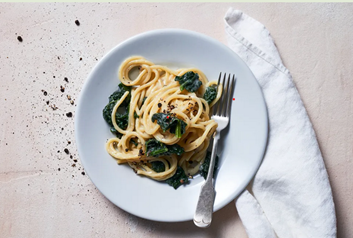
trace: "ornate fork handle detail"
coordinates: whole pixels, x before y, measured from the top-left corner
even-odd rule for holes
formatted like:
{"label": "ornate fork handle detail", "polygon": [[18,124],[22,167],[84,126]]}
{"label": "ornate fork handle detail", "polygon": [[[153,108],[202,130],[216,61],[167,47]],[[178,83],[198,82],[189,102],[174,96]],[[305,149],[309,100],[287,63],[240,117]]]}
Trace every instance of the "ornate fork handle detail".
{"label": "ornate fork handle detail", "polygon": [[215,196],[215,192],[213,182],[213,174],[215,161],[217,150],[218,141],[220,137],[220,133],[216,131],[214,137],[213,147],[209,169],[207,178],[204,184],[205,185],[202,185],[200,194],[196,209],[194,216],[194,222],[197,226],[205,228],[209,226],[211,223],[212,219],[213,207]]}

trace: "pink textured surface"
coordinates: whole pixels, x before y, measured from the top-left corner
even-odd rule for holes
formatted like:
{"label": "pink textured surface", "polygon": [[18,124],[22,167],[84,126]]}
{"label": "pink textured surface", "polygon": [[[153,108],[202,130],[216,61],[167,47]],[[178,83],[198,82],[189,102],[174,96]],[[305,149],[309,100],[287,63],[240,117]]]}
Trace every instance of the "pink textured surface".
{"label": "pink textured surface", "polygon": [[[73,117],[67,117],[66,113],[75,111],[75,102],[87,75],[99,59],[115,45],[136,34],[149,30],[163,28],[182,28],[202,32],[226,44],[222,18],[229,6],[242,10],[264,24],[270,31],[282,56],[284,63],[290,70],[312,122],[317,135],[331,182],[337,214],[338,237],[349,237],[353,232],[353,185],[353,158],[353,83],[351,79],[353,72],[351,65],[353,61],[353,4],[295,4],[181,3],[177,4],[139,3],[93,4],[50,3],[44,4],[22,4],[0,3],[0,111],[0,237],[221,237],[247,237],[233,203],[215,213],[213,225],[207,229],[196,228],[192,222],[176,223],[160,223],[141,219],[128,214],[113,205],[99,193],[86,175],[82,175],[83,170],[75,148]],[[67,98],[67,94],[75,101],[73,106]],[[18,41],[17,36],[22,36],[23,42]],[[75,20],[79,20],[80,26],[75,25]],[[60,86],[66,87],[62,93]],[[63,81],[66,76],[69,82]],[[63,150],[68,148],[68,154]]]}

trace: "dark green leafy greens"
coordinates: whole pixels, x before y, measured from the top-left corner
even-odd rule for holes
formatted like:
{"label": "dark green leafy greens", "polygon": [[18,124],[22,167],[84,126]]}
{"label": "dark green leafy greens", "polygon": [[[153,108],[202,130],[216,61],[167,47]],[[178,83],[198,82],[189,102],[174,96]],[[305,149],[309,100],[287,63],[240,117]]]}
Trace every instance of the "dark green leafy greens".
{"label": "dark green leafy greens", "polygon": [[[123,96],[126,91],[130,92],[131,91],[131,87],[128,87],[120,83],[117,90],[109,97],[109,102],[105,107],[103,110],[103,117],[110,127],[110,131],[118,137],[121,137],[121,134],[115,129],[113,125],[111,116],[113,109],[117,102]],[[127,126],[128,124],[128,116],[131,97],[129,92],[128,95],[123,102],[119,107],[115,115],[116,117],[116,122],[119,127],[120,128],[124,130]]]}
{"label": "dark green leafy greens", "polygon": [[163,162],[159,161],[155,161],[151,162],[152,169],[156,172],[158,173],[166,171],[165,170],[165,166]]}
{"label": "dark green leafy greens", "polygon": [[162,143],[155,139],[151,139],[145,142],[147,143],[145,144],[146,148],[146,155],[148,156],[157,157],[167,152],[168,150],[165,144]]}
{"label": "dark green leafy greens", "polygon": [[128,109],[126,109],[127,111],[125,113],[121,114],[117,112],[116,115],[116,122],[119,127],[120,128],[124,130],[127,128],[128,124]]}
{"label": "dark green leafy greens", "polygon": [[180,84],[180,90],[184,90],[185,89],[190,92],[196,92],[202,84],[203,83],[199,80],[199,76],[198,74],[191,71],[188,72],[181,76],[177,76],[175,77],[175,81],[178,81]]}
{"label": "dark green leafy greens", "polygon": [[176,189],[183,184],[185,184],[189,181],[187,176],[182,168],[178,166],[176,171],[174,175],[170,178],[166,180],[166,183],[173,187],[175,189]]}
{"label": "dark green leafy greens", "polygon": [[168,150],[166,153],[166,155],[168,155],[175,154],[179,156],[183,154],[184,152],[184,148],[178,145],[179,144],[174,144],[172,145],[166,145]]}
{"label": "dark green leafy greens", "polygon": [[184,121],[175,117],[172,117],[171,114],[159,113],[155,113],[152,117],[152,122],[158,121],[157,122],[160,126],[162,128],[163,132],[167,131],[169,129],[171,133],[172,133],[176,135],[176,137],[181,138],[182,134],[186,133],[185,132],[185,129],[187,125]]}
{"label": "dark green leafy greens", "polygon": [[[121,83],[118,85],[118,89],[109,97],[109,102],[113,101],[117,101],[118,100],[123,96],[126,91],[131,92],[131,87],[125,85]],[[129,104],[131,99],[131,94],[130,94],[125,98],[124,103]]]}
{"label": "dark green leafy greens", "polygon": [[[200,175],[204,177],[204,179],[206,179],[208,174],[209,167],[211,158],[211,152],[207,151],[207,152],[204,162],[200,167],[199,169]],[[214,178],[215,173],[218,168],[218,161],[219,159],[217,155],[216,156],[215,165],[213,175]]]}
{"label": "dark green leafy greens", "polygon": [[217,92],[216,85],[212,85],[212,86],[207,87],[205,93],[203,97],[208,103],[209,104],[211,104],[213,101],[217,96]]}
{"label": "dark green leafy greens", "polygon": [[135,140],[131,139],[130,142],[131,143],[135,145],[137,148],[138,144]]}
{"label": "dark green leafy greens", "polygon": [[155,139],[148,139],[150,140],[146,141],[146,154],[147,156],[156,157],[174,154],[179,155],[183,154],[184,153],[184,149],[180,146],[176,144],[172,145],[166,145],[163,143]]}
{"label": "dark green leafy greens", "polygon": [[148,97],[144,97],[142,101],[141,107],[140,108],[143,106],[147,98]]}
{"label": "dark green leafy greens", "polygon": [[[146,143],[146,155],[149,156],[157,157],[162,156],[167,156],[173,154],[180,155],[184,153],[184,149],[178,145],[177,144],[171,145],[166,145],[159,141],[155,139],[149,139]],[[183,169],[180,167],[178,167],[175,174],[170,178],[166,180],[166,183],[175,188],[173,189],[177,189],[179,186],[188,182],[188,178],[185,173]],[[165,171],[165,166],[163,162],[158,161],[154,161],[150,163],[153,170],[159,173]]]}

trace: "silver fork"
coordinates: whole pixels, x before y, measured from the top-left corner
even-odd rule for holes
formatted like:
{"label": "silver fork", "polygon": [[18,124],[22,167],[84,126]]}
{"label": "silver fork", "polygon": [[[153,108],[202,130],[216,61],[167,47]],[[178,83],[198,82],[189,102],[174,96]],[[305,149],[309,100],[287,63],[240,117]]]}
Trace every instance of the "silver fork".
{"label": "silver fork", "polygon": [[[214,139],[213,144],[211,159],[209,167],[207,179],[202,187],[194,216],[194,222],[196,226],[204,228],[208,227],[211,223],[212,219],[213,207],[215,196],[215,192],[213,182],[213,176],[215,161],[217,150],[218,142],[220,138],[220,132],[229,125],[230,112],[230,108],[236,77],[233,73],[232,80],[230,73],[227,80],[226,73],[225,73],[222,81],[223,88],[221,97],[219,101],[213,108],[213,115],[211,118],[217,122],[218,126],[213,136]],[[222,73],[220,73],[217,85],[217,91],[222,77]]]}

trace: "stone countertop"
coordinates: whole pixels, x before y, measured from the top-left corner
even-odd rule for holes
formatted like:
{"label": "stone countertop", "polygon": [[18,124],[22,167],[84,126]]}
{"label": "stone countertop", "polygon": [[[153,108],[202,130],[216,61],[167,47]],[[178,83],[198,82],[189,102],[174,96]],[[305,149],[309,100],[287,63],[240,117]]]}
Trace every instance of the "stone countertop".
{"label": "stone countertop", "polygon": [[84,3],[80,4],[64,3],[44,3],[40,4],[18,3],[0,3],[0,10],[0,170],[0,237],[240,237],[247,237],[233,202],[214,214],[214,222],[209,229],[198,229],[192,222],[164,223],[145,220],[126,213],[108,201],[95,187],[85,173],[77,153],[74,135],[74,120],[77,97],[89,72],[101,57],[117,44],[132,36],[148,30],[163,28],[182,28],[201,32],[226,44],[223,17],[230,6],[241,10],[261,22],[269,29],[281,54],[284,63],[291,73],[314,126],[332,186],[337,215],[338,237],[349,237],[353,232],[353,165],[352,161],[353,153],[353,66],[353,4],[313,3],[300,4],[180,3]]}

